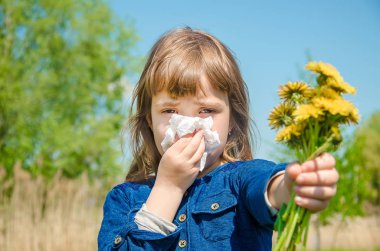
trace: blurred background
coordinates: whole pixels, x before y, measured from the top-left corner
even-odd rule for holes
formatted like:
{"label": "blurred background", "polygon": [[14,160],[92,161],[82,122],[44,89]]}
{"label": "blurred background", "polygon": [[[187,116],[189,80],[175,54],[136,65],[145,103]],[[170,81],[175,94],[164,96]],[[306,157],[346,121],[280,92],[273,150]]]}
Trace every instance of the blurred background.
{"label": "blurred background", "polygon": [[380,2],[376,0],[354,1],[241,1],[179,1],[65,0],[42,0],[28,1],[0,0],[0,250],[97,250],[96,240],[102,217],[102,206],[107,191],[124,179],[130,159],[128,143],[122,140],[121,130],[125,126],[129,110],[131,91],[138,78],[149,50],[160,35],[172,28],[188,26],[206,31],[216,36],[232,50],[238,62],[250,93],[251,114],[256,126],[254,157],[280,161],[290,161],[294,158],[287,149],[274,143],[275,133],[268,125],[268,114],[279,101],[277,91],[279,85],[290,81],[309,80],[310,76],[304,71],[304,65],[311,60],[328,62],[334,65],[348,83],[357,88],[357,95],[345,97],[359,108],[362,120],[358,126],[344,128],[344,141],[339,151],[335,154],[340,175],[338,194],[323,213],[314,216],[308,246],[312,250],[379,250],[380,214],[380,73]]}

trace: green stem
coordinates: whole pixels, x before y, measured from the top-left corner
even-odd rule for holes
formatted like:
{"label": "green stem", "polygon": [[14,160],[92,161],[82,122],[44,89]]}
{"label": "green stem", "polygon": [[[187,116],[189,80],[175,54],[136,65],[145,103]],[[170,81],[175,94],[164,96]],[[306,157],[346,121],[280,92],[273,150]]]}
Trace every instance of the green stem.
{"label": "green stem", "polygon": [[309,229],[308,227],[311,215],[311,212],[309,211],[307,211],[305,217],[305,218],[302,223],[302,224],[305,228],[305,229],[303,237],[303,250],[306,250],[307,239],[308,235],[308,229]]}
{"label": "green stem", "polygon": [[306,160],[306,161],[311,160],[315,158],[321,154],[322,153],[326,151],[331,145],[331,143],[334,137],[334,135],[332,135],[324,142],[325,143],[321,146],[309,156]]}
{"label": "green stem", "polygon": [[285,247],[289,247],[290,242],[292,238],[293,233],[295,229],[296,223],[297,225],[297,220],[299,216],[299,211],[300,207],[298,207],[292,212],[294,212],[293,217],[291,219],[289,233],[288,231],[286,240],[285,244]]}
{"label": "green stem", "polygon": [[[278,215],[278,217],[282,217],[285,227],[284,225],[283,231],[279,234],[277,239],[278,241],[276,245],[273,250],[278,251],[294,249],[295,247],[295,242],[299,242],[297,236],[292,237],[294,233],[303,236],[302,240],[303,244],[303,250],[306,246],[308,227],[311,213],[305,209],[300,207],[296,205],[294,201],[295,193],[292,193],[288,206],[286,210],[282,215]],[[331,135],[325,142],[308,157],[305,161],[314,159],[329,148],[333,139],[333,135]],[[320,130],[317,127],[316,130]],[[297,231],[294,230],[297,228]]]}

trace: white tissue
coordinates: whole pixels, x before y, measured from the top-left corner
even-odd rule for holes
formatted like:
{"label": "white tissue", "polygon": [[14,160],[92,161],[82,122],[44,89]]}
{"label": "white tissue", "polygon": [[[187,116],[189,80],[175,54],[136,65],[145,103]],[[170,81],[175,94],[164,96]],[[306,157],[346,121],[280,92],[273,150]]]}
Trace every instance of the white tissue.
{"label": "white tissue", "polygon": [[176,114],[173,114],[169,122],[170,125],[165,134],[165,139],[160,143],[165,152],[175,141],[175,137],[177,134],[179,138],[191,133],[198,129],[202,129],[204,131],[205,145],[205,151],[199,163],[198,164],[201,172],[203,170],[206,162],[207,154],[213,151],[220,145],[220,141],[218,133],[215,131],[211,131],[213,121],[211,117],[204,118],[204,119],[197,117],[189,117]]}

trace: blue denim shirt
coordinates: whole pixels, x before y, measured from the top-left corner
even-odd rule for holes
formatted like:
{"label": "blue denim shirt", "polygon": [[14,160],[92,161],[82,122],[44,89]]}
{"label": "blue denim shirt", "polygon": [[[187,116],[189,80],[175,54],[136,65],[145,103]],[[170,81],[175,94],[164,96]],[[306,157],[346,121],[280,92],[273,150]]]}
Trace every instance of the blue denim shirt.
{"label": "blue denim shirt", "polygon": [[271,214],[266,204],[264,195],[267,184],[271,176],[285,168],[286,164],[276,164],[269,161],[256,159],[256,160],[227,163],[215,169],[205,176],[194,181],[183,198],[173,222],[177,225],[177,230],[166,236],[161,234],[138,229],[134,221],[135,216],[147,199],[154,183],[154,179],[138,183],[127,182],[114,187],[109,193],[104,204],[104,216],[98,238],[98,250],[105,250],[271,250],[273,225],[275,218]]}

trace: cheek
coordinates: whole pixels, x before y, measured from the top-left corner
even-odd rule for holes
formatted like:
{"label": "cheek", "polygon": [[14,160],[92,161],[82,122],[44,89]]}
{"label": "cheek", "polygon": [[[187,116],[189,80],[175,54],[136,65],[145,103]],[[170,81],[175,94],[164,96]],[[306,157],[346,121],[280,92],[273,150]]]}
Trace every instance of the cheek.
{"label": "cheek", "polygon": [[220,140],[223,145],[226,143],[228,137],[229,127],[229,121],[228,116],[224,116],[220,118],[215,118],[214,121],[213,130],[217,131],[219,135]]}
{"label": "cheek", "polygon": [[161,142],[163,141],[166,132],[169,127],[169,123],[168,122],[166,123],[153,123],[152,128],[154,139],[156,146],[161,155],[163,154],[163,149],[162,151]]}
{"label": "cheek", "polygon": [[221,144],[222,145],[224,146],[226,144],[228,136],[228,128],[227,126],[227,131],[225,128],[221,128],[218,130],[216,131],[218,132]]}
{"label": "cheek", "polygon": [[156,141],[159,141],[159,143],[164,139],[166,131],[169,127],[168,125],[160,124],[158,125],[156,125],[153,130],[154,137]]}
{"label": "cheek", "polygon": [[162,116],[156,114],[152,114],[152,122],[151,126],[155,137],[161,137],[159,136],[165,134],[165,132],[169,125],[169,119]]}

